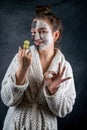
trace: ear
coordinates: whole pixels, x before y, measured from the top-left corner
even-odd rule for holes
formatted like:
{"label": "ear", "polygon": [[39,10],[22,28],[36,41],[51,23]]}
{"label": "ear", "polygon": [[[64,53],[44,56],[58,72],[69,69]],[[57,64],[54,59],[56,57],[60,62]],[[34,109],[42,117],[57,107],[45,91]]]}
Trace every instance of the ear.
{"label": "ear", "polygon": [[54,41],[55,43],[58,39],[60,35],[60,31],[58,30],[56,31],[55,31],[53,35],[54,35]]}

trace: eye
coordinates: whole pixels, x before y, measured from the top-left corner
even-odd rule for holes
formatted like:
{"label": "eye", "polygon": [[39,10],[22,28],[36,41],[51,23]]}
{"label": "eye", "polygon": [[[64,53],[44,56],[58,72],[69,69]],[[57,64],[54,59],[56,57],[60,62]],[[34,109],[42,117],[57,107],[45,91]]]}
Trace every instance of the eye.
{"label": "eye", "polygon": [[45,33],[47,31],[43,30],[42,29],[42,33]]}
{"label": "eye", "polygon": [[48,32],[45,30],[41,30],[40,29],[39,34],[44,34]]}
{"label": "eye", "polygon": [[41,34],[42,33],[40,29],[39,34]]}
{"label": "eye", "polygon": [[31,34],[34,35],[37,33],[35,31],[31,31]]}

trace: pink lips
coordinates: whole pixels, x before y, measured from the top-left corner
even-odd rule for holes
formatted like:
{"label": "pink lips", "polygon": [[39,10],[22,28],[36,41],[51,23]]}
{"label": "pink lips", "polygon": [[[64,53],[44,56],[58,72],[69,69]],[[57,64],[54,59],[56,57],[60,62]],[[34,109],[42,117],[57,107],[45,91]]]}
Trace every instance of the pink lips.
{"label": "pink lips", "polygon": [[43,45],[43,43],[44,42],[40,41],[36,40],[38,41],[34,41],[34,44],[37,46]]}

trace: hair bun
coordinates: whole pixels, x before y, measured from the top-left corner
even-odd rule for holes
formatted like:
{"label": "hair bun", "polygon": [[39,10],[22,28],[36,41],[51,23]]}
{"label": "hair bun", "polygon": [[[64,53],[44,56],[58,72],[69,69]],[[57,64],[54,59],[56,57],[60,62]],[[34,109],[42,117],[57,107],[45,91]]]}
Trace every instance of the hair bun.
{"label": "hair bun", "polygon": [[52,12],[50,11],[51,9],[49,5],[39,6],[40,5],[36,6],[35,11],[36,9],[36,14],[48,13]]}

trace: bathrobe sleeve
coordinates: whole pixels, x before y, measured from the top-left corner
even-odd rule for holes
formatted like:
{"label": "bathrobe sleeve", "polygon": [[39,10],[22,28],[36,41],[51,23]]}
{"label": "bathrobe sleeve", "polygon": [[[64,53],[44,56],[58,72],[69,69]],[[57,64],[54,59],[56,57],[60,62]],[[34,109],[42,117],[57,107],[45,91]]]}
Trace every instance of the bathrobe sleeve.
{"label": "bathrobe sleeve", "polygon": [[16,85],[16,79],[15,74],[17,70],[18,67],[17,54],[16,54],[9,66],[7,71],[2,82],[1,91],[1,97],[4,104],[9,107],[11,106],[18,105],[21,101],[23,97],[24,91],[27,89],[29,82],[27,78],[25,82],[23,85]]}
{"label": "bathrobe sleeve", "polygon": [[49,95],[47,92],[46,86],[44,86],[44,94],[48,105],[50,110],[56,115],[60,117],[64,117],[65,116],[72,111],[74,103],[75,103],[76,94],[74,80],[73,74],[71,66],[68,62],[65,62],[66,70],[64,76],[65,77],[72,77],[72,78],[60,84],[60,86],[54,95]]}

